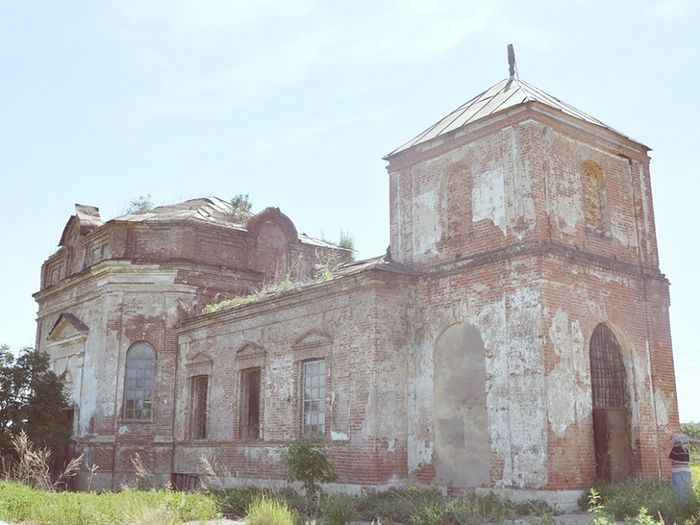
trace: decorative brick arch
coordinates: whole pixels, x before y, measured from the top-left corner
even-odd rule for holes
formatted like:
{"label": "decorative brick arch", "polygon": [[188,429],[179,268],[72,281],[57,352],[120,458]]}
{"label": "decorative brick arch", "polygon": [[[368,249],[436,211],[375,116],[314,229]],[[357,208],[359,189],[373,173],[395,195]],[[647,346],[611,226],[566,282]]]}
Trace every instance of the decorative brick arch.
{"label": "decorative brick arch", "polygon": [[266,275],[277,278],[286,274],[290,268],[290,252],[289,245],[298,242],[298,233],[292,221],[277,208],[268,208],[250,218],[246,226],[253,235],[255,240],[255,257],[252,267]]}
{"label": "decorative brick arch", "polygon": [[332,344],[332,339],[329,334],[315,329],[310,329],[297,338],[292,344],[292,348],[307,348],[328,345]]}
{"label": "decorative brick arch", "polygon": [[271,222],[280,227],[285,234],[289,243],[298,240],[298,233],[295,226],[289,217],[282,213],[278,207],[268,207],[249,218],[246,224],[247,229],[257,237],[260,232],[263,225]]}

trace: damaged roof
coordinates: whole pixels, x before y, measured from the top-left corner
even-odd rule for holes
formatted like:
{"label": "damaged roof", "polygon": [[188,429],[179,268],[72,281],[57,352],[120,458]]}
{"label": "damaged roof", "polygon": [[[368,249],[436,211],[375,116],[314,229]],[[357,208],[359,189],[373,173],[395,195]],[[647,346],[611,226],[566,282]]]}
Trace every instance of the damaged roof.
{"label": "damaged roof", "polygon": [[333,272],[337,277],[360,273],[369,270],[376,270],[394,273],[398,273],[412,275],[419,275],[419,272],[407,266],[397,262],[390,258],[390,255],[385,255],[363,260],[344,263],[335,268]]}
{"label": "damaged roof", "polygon": [[[244,231],[249,230],[249,223],[257,217],[267,213],[271,210],[276,210],[282,215],[279,209],[267,208],[251,217],[236,214],[233,206],[226,200],[213,196],[187,200],[180,203],[155,207],[146,212],[128,213],[113,219],[117,221],[140,222],[153,222],[179,220],[195,220],[227,227]],[[303,233],[297,233],[295,228],[294,231],[300,242],[326,248],[338,248],[338,246],[323,240],[313,238]]]}
{"label": "damaged roof", "polygon": [[155,207],[146,212],[128,213],[113,219],[119,221],[145,222],[156,221],[164,221],[188,219],[193,219],[222,225],[235,226],[245,230],[244,222],[234,220],[234,208],[230,203],[217,197],[212,196],[187,200],[180,203]]}
{"label": "damaged roof", "polygon": [[507,78],[494,85],[459,107],[411,140],[407,142],[384,157],[385,160],[401,152],[449,133],[472,123],[510,108],[530,102],[536,102],[594,125],[599,126],[638,143],[640,143],[605,124],[599,120],[552,96],[531,84],[517,78]]}

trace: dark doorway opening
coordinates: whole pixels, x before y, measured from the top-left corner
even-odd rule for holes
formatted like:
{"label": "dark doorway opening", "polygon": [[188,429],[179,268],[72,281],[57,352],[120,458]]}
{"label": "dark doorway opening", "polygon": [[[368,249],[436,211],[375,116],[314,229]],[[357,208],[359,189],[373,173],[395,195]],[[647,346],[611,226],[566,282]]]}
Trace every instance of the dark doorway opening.
{"label": "dark doorway opening", "polygon": [[632,457],[629,427],[629,396],[621,347],[613,332],[605,324],[599,324],[595,329],[591,338],[590,348],[591,371],[593,406],[593,421],[597,478],[613,483],[623,481],[632,475]]}
{"label": "dark doorway opening", "polygon": [[260,439],[260,395],[261,373],[260,368],[253,368],[242,371],[242,415],[242,438],[245,440],[255,440]]}

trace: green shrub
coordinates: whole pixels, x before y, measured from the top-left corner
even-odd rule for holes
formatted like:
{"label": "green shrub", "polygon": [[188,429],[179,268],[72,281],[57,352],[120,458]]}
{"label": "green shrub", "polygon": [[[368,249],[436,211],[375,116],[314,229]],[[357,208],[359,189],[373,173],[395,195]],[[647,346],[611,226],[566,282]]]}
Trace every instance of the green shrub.
{"label": "green shrub", "polygon": [[325,525],[345,525],[356,518],[357,514],[357,505],[354,497],[343,495],[332,495],[324,498],[321,503],[321,513],[324,519]]}
{"label": "green shrub", "polygon": [[287,448],[284,455],[288,468],[288,476],[291,481],[301,481],[307,497],[316,498],[321,494],[321,483],[333,482],[337,477],[328,457],[325,447],[321,444],[303,440],[298,440],[291,443]]}
{"label": "green shrub", "polygon": [[294,514],[284,503],[274,499],[263,497],[256,500],[249,505],[245,518],[246,525],[294,525]]}

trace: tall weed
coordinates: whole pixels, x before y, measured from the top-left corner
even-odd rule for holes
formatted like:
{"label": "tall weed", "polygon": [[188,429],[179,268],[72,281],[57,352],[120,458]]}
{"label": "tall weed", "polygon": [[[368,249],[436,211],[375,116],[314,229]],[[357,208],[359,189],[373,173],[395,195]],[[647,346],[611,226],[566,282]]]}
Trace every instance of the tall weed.
{"label": "tall weed", "polygon": [[661,521],[668,524],[685,524],[689,525],[700,523],[700,509],[697,490],[687,498],[679,497],[673,490],[668,482],[660,480],[630,480],[622,483],[600,483],[590,490],[591,503],[589,509],[595,518],[597,514],[607,516],[608,522],[621,521],[627,521],[643,525],[644,520]]}
{"label": "tall weed", "polygon": [[102,493],[48,492],[32,488],[19,483],[0,481],[0,519],[11,521],[24,521],[49,525],[114,525],[128,523],[147,525],[178,523],[186,521],[207,520],[219,517],[216,501],[210,496],[199,493],[187,493],[168,491],[124,491],[117,493]]}
{"label": "tall weed", "polygon": [[250,504],[246,514],[245,521],[247,525],[294,525],[294,514],[283,502],[273,499],[263,497]]}

